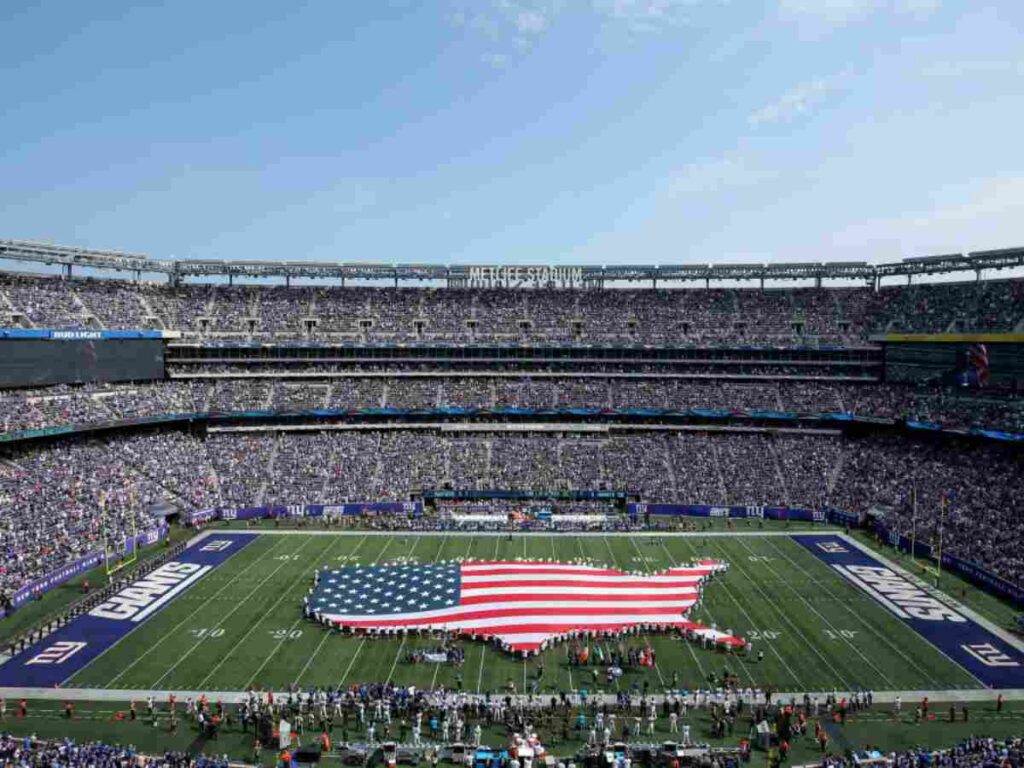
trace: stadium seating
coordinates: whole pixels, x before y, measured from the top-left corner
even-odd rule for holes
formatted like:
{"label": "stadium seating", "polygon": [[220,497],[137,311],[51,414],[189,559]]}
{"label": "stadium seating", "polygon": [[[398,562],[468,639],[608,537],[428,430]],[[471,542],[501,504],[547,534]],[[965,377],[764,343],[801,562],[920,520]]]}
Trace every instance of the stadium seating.
{"label": "stadium seating", "polygon": [[[938,537],[938,497],[955,489],[958,500],[944,526],[945,549],[1020,584],[1024,573],[1024,524],[1011,513],[1024,489],[1019,455],[969,443],[957,451],[892,435],[858,439],[795,433],[630,432],[620,428],[604,434],[475,432],[459,436],[432,430],[219,433],[205,437],[173,428],[162,431],[116,431],[38,444],[12,442],[0,456],[0,541],[6,560],[0,567],[0,590],[12,591],[99,547],[100,530],[122,537],[152,505],[167,504],[183,509],[408,498],[424,488],[499,489],[529,491],[627,489],[650,501],[863,510],[874,505],[888,509],[890,528],[908,527],[910,487],[916,487],[919,501],[918,535],[926,542]],[[177,287],[86,279],[67,280],[0,273],[0,323],[14,327],[176,330],[209,345],[224,340],[475,343],[510,342],[569,345],[862,345],[881,331],[1014,330],[1024,322],[1024,280],[869,288],[551,291],[181,285]],[[431,376],[431,363],[312,363],[245,365],[170,362],[171,380],[151,383],[86,385],[0,391],[0,432],[9,433],[74,425],[84,428],[175,414],[263,410],[493,408],[538,409],[747,409],[811,414],[843,412],[862,416],[1024,432],[1024,406],[1013,394],[879,383],[869,363],[846,370],[825,356],[804,366],[758,358],[734,361],[727,371],[750,380],[721,379],[722,366],[697,362],[677,378],[657,378],[654,363],[605,365],[601,374],[630,373],[636,377],[574,375],[571,367],[543,366],[511,376]]]}
{"label": "stadium seating", "polygon": [[963,444],[954,453],[939,445],[893,437],[846,439],[826,435],[707,433],[514,434],[491,432],[456,435],[430,430],[381,430],[365,432],[215,434],[205,439],[177,432],[132,434],[11,450],[0,465],[0,495],[7,499],[0,529],[6,557],[0,584],[10,591],[97,545],[102,492],[108,525],[127,530],[133,510],[162,500],[185,509],[309,503],[336,503],[376,499],[407,500],[412,492],[448,486],[465,490],[629,490],[652,502],[821,508],[826,505],[857,512],[872,506],[886,508],[892,528],[910,531],[910,491],[916,487],[919,515],[916,532],[921,542],[935,542],[939,534],[939,499],[942,493],[956,492],[944,528],[945,551],[980,564],[1016,583],[1024,583],[1024,524],[1014,510],[1024,494],[1024,460],[1020,455],[977,444]]}
{"label": "stadium seating", "polygon": [[857,344],[880,332],[1013,331],[1024,319],[1024,280],[886,286],[875,292],[867,288],[658,290],[619,289],[578,291],[441,290],[412,288],[353,288],[184,285],[175,288],[119,281],[84,279],[71,281],[2,273],[0,283],[0,324],[14,327],[129,329],[165,329],[210,339],[287,339],[316,338],[325,340],[464,343],[483,342],[522,342],[568,344],[642,344],[692,346],[715,344]]}
{"label": "stadium seating", "polygon": [[853,384],[825,381],[789,381],[741,382],[674,379],[584,379],[567,375],[557,378],[428,378],[337,378],[320,381],[298,381],[266,379],[179,380],[141,384],[62,386],[41,389],[0,391],[0,433],[72,424],[82,426],[171,414],[187,414],[217,411],[393,408],[397,409],[478,408],[754,409],[803,413],[846,413],[879,418],[902,418],[942,424],[952,428],[981,427],[1024,433],[1024,401],[1011,395],[989,392],[978,394],[934,386],[921,387],[881,384]]}

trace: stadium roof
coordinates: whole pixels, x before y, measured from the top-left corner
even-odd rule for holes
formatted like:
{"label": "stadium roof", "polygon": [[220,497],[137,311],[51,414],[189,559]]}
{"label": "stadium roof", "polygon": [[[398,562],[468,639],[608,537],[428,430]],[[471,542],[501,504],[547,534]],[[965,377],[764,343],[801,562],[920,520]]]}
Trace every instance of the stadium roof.
{"label": "stadium roof", "polygon": [[[474,266],[407,263],[235,260],[156,259],[140,254],[52,245],[18,240],[0,240],[0,259],[61,266],[69,271],[74,267],[94,269],[167,274],[172,281],[185,277],[208,276],[262,278],[266,277],[414,281],[464,281],[469,279]],[[582,282],[596,284],[607,282],[734,280],[860,279],[872,281],[887,277],[923,275],[1024,267],[1024,248],[1004,249],[908,258],[888,263],[842,262],[750,263],[581,266],[567,265],[580,271]]]}

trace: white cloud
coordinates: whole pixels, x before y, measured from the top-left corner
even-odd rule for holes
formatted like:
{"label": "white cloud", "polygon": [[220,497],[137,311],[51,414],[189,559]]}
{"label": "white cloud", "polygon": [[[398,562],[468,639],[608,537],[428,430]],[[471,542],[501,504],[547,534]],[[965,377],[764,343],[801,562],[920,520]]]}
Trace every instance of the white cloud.
{"label": "white cloud", "polygon": [[783,94],[776,100],[759,108],[748,117],[749,124],[753,126],[769,125],[790,122],[819,106],[833,88],[833,83],[825,78],[817,78],[799,84]]}
{"label": "white cloud", "polygon": [[921,71],[921,75],[928,78],[945,79],[953,79],[967,77],[995,76],[1008,75],[1016,77],[1024,77],[1024,61],[1016,60],[982,59],[933,61],[926,64]]}
{"label": "white cloud", "polygon": [[528,52],[544,34],[549,31],[554,19],[563,8],[564,0],[468,0],[455,0],[453,9],[447,16],[453,27],[483,42],[488,50],[480,55],[480,60],[488,66],[504,67],[520,54]]}
{"label": "white cloud", "polygon": [[708,5],[725,5],[729,0],[593,0],[594,12],[610,22],[624,26],[629,31],[635,33],[655,33],[679,26],[686,22],[689,12]]}
{"label": "white cloud", "polygon": [[522,34],[537,34],[543,31],[547,25],[547,19],[545,15],[537,10],[534,9],[520,10],[514,17],[514,24],[518,32]]}
{"label": "white cloud", "polygon": [[779,0],[779,12],[784,19],[806,23],[814,23],[829,27],[842,26],[864,17],[878,8],[878,0]]}
{"label": "white cloud", "polygon": [[501,68],[507,65],[509,61],[509,57],[505,54],[497,52],[487,52],[481,55],[481,61],[489,66],[497,68]]}
{"label": "white cloud", "polygon": [[772,174],[744,155],[733,153],[717,157],[704,159],[688,164],[672,175],[667,184],[667,193],[672,197],[691,195],[707,194],[725,190],[756,185],[770,178]]}
{"label": "white cloud", "polygon": [[939,9],[941,0],[778,0],[779,13],[782,19],[805,27],[826,30],[847,26],[880,12],[924,18],[934,13]]}
{"label": "white cloud", "polygon": [[838,248],[891,255],[913,256],[1017,246],[1024,242],[1024,175],[1007,175],[992,177],[972,184],[938,190],[934,203],[917,211],[900,216],[865,220],[852,223],[834,235],[833,244]]}

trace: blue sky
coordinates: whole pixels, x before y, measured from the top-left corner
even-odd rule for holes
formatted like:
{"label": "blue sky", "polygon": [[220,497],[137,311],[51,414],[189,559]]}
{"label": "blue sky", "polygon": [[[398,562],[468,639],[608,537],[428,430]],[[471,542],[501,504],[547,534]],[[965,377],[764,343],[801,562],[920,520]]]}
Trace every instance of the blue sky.
{"label": "blue sky", "polygon": [[649,263],[831,259],[876,260],[1024,244],[1024,3],[929,0],[396,0],[314,2],[6,2],[1,6],[0,236],[141,252],[157,257],[321,259],[498,263]]}

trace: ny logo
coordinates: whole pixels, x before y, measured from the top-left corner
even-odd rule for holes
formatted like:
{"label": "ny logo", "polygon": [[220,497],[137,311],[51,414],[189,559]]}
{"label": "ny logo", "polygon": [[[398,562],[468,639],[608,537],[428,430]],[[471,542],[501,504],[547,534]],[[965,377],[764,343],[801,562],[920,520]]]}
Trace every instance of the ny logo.
{"label": "ny logo", "polygon": [[229,540],[216,540],[209,542],[202,547],[200,551],[207,552],[220,552],[225,550],[230,547],[232,542]]}
{"label": "ny logo", "polygon": [[55,665],[61,664],[86,646],[86,642],[61,641],[50,646],[24,664],[29,665],[40,664]]}
{"label": "ny logo", "polygon": [[980,644],[962,645],[961,647],[968,653],[983,664],[990,667],[1020,667],[1019,663],[990,643]]}
{"label": "ny logo", "polygon": [[828,554],[839,554],[846,553],[849,551],[837,541],[825,541],[823,542],[818,542],[817,545],[819,549]]}

